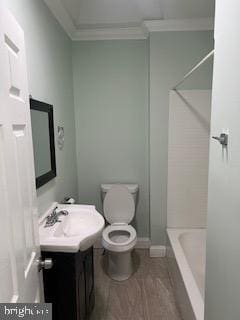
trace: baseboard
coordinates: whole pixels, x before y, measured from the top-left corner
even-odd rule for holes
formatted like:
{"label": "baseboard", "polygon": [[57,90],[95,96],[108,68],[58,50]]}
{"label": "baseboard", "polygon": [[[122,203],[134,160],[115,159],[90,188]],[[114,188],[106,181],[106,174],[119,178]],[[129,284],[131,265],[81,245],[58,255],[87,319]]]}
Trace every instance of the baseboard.
{"label": "baseboard", "polygon": [[[135,247],[137,249],[149,249],[150,247],[150,239],[146,237],[139,237],[137,241],[137,243]],[[101,239],[99,239],[95,242],[94,247],[96,249],[100,249],[104,248],[102,246]]]}
{"label": "baseboard", "polygon": [[154,258],[155,257],[165,257],[166,255],[166,246],[156,245],[151,245],[150,248],[150,257]]}
{"label": "baseboard", "polygon": [[[166,255],[166,246],[156,245],[150,245],[150,239],[148,238],[142,237],[144,238],[139,237],[137,243],[135,247],[137,249],[150,249],[149,251],[150,257],[154,258],[155,257],[165,257]],[[102,249],[103,247],[101,241],[101,239],[99,239],[95,242],[94,247],[96,249]]]}
{"label": "baseboard", "polygon": [[139,237],[137,241],[137,243],[135,247],[137,249],[149,249],[150,247],[150,239],[146,237]]}

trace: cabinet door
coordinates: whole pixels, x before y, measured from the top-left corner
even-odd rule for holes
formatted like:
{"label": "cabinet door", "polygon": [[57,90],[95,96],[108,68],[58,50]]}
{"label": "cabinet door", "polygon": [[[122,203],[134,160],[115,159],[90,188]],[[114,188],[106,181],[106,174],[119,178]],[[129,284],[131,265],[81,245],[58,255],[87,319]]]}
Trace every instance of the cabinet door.
{"label": "cabinet door", "polygon": [[88,316],[90,314],[94,306],[94,272],[93,253],[93,249],[91,248],[85,258],[84,263],[85,278],[86,296],[86,308],[88,312]]}
{"label": "cabinet door", "polygon": [[77,304],[78,316],[78,320],[85,320],[87,316],[86,299],[85,280],[84,260],[81,259],[81,255],[80,258],[77,264],[77,270],[76,274],[77,274],[76,284]]}
{"label": "cabinet door", "polygon": [[75,271],[74,254],[66,253],[42,252],[42,258],[52,258],[53,262],[53,266],[51,270],[43,270],[44,284],[45,301],[53,304],[53,320],[67,320],[65,319],[77,320],[77,314],[78,310],[75,302],[76,300],[76,282]]}

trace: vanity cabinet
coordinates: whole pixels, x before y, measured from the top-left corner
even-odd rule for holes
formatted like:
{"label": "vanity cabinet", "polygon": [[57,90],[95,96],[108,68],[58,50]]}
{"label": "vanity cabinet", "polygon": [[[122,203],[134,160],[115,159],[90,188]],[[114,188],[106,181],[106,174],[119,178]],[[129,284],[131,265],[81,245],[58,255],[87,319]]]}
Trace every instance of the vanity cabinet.
{"label": "vanity cabinet", "polygon": [[88,320],[94,305],[94,274],[93,251],[93,247],[83,252],[72,253],[50,252],[42,252],[42,258],[52,258],[53,262],[53,267],[48,270],[43,270],[44,289],[45,301],[53,304],[53,320]]}

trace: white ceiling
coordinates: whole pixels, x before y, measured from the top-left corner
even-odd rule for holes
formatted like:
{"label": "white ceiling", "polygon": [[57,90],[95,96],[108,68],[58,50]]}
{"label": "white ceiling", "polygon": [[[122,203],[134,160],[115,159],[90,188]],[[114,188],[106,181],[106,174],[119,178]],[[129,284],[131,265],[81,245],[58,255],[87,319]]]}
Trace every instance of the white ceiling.
{"label": "white ceiling", "polygon": [[214,0],[44,0],[47,4],[53,13],[66,30],[66,24],[68,29],[74,29],[74,33],[86,32],[86,30],[96,30],[96,33],[103,29],[106,31],[111,33],[113,29],[128,28],[136,32],[138,27],[140,27],[143,21],[148,20],[190,19],[205,18],[214,16]]}
{"label": "white ceiling", "polygon": [[61,0],[62,4],[69,14],[75,25],[80,28],[98,27],[119,25],[126,26],[139,25],[144,20],[167,19],[177,19],[210,17],[214,15],[214,0]]}
{"label": "white ceiling", "polygon": [[158,19],[162,18],[162,9],[159,3],[159,0],[61,0],[63,5],[70,15],[74,22],[77,27],[83,28],[109,26],[109,25],[114,26],[126,26],[139,25],[143,20],[150,19]]}

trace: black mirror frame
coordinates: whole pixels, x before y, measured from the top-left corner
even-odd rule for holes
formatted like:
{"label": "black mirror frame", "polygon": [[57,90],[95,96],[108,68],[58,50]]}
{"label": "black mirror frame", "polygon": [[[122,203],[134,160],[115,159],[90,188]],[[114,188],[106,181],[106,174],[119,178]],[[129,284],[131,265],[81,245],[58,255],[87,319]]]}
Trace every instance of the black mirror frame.
{"label": "black mirror frame", "polygon": [[57,174],[56,169],[56,161],[55,150],[54,129],[53,110],[53,106],[43,102],[35,100],[30,97],[30,109],[44,112],[48,113],[49,134],[50,149],[51,161],[51,170],[48,172],[38,177],[36,177],[36,187],[37,189],[56,177]]}

